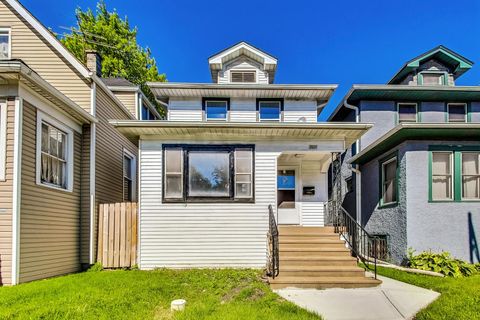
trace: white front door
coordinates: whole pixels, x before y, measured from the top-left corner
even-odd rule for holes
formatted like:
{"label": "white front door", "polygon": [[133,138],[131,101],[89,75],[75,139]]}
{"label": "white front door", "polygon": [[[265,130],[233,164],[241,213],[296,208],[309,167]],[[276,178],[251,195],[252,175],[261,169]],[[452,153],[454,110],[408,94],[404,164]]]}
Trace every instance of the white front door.
{"label": "white front door", "polygon": [[278,224],[299,225],[300,223],[300,211],[298,199],[298,188],[299,184],[298,177],[298,167],[279,167],[277,171],[277,196]]}

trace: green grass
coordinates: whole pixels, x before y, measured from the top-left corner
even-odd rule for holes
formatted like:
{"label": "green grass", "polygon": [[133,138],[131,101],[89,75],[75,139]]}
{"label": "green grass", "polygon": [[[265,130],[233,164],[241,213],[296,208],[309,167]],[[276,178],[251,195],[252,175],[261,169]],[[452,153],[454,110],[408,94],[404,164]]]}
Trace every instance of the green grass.
{"label": "green grass", "polygon": [[[13,287],[0,287],[0,319],[174,319],[279,319],[320,319],[319,317],[300,308],[284,300],[270,290],[260,279],[261,273],[256,270],[233,270],[229,269],[217,270],[196,269],[196,270],[118,271],[87,272],[23,284]],[[170,301],[180,298],[187,299],[186,312],[170,312]]]}
{"label": "green grass", "polygon": [[418,313],[416,317],[417,320],[432,319],[439,319],[452,320],[450,319],[463,320],[480,319],[480,275],[476,275],[462,278],[453,278],[447,277],[443,278],[409,273],[397,270],[379,267],[378,273],[387,277],[439,292],[441,294],[439,298],[423,310]]}

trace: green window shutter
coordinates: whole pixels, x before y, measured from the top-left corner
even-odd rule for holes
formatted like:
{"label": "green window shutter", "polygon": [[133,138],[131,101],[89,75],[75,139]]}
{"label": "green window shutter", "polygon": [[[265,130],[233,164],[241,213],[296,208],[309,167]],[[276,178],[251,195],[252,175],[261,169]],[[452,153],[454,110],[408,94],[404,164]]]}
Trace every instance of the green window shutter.
{"label": "green window shutter", "polygon": [[423,85],[423,78],[421,73],[418,73],[417,76],[417,85]]}
{"label": "green window shutter", "polygon": [[454,201],[461,201],[462,192],[461,169],[461,152],[455,150],[454,155],[454,170],[453,174],[454,182]]}

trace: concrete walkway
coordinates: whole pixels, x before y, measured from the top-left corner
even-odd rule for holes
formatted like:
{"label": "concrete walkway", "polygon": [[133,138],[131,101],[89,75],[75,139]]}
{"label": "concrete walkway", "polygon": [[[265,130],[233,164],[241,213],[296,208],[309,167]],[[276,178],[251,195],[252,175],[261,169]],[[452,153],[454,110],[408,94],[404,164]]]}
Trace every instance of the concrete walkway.
{"label": "concrete walkway", "polygon": [[435,300],[440,294],[434,291],[421,288],[388,278],[379,276],[378,278],[384,282],[380,286],[373,288],[345,289],[328,289],[322,290],[287,288],[274,291],[284,298],[306,309],[321,315],[325,320],[395,320],[412,319],[416,313]]}

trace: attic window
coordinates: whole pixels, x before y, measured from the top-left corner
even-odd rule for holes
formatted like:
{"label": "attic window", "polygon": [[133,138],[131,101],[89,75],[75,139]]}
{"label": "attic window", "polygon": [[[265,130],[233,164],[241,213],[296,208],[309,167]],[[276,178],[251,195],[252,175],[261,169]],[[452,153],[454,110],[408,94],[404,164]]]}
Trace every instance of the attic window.
{"label": "attic window", "polygon": [[433,86],[444,85],[444,73],[422,72],[421,75],[421,79],[422,77],[421,83],[426,86]]}
{"label": "attic window", "polygon": [[10,49],[11,51],[10,44],[10,29],[4,28],[0,28],[0,59],[10,59]]}
{"label": "attic window", "polygon": [[255,83],[256,81],[256,73],[255,71],[251,71],[245,72],[247,71],[243,71],[241,72],[231,72],[231,82],[234,83]]}

